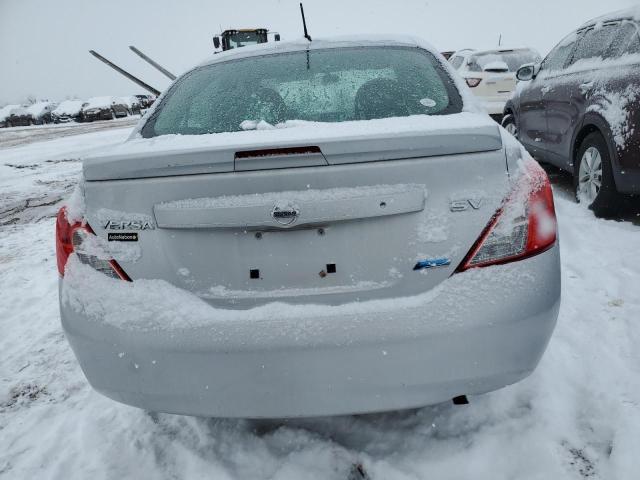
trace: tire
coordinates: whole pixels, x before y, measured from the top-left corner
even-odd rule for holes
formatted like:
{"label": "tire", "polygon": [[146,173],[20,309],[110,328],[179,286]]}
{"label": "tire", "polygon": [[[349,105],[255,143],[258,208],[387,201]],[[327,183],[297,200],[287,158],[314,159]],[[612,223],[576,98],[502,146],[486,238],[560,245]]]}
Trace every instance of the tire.
{"label": "tire", "polygon": [[502,127],[510,133],[516,138],[518,138],[518,130],[516,121],[515,116],[511,114],[508,114],[503,117],[502,122]]}
{"label": "tire", "polygon": [[583,141],[574,160],[574,169],[573,182],[577,201],[591,209],[597,217],[603,217],[615,215],[621,210],[621,195],[616,191],[609,149],[604,137],[598,132],[592,132]]}

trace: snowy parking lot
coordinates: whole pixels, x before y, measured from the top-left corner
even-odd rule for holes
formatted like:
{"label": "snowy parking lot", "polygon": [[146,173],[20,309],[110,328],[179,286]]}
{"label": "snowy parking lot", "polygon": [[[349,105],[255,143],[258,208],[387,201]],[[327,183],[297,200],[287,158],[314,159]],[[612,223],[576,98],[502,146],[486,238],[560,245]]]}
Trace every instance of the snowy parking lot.
{"label": "snowy parking lot", "polygon": [[470,398],[470,405],[456,406],[449,403],[416,410],[373,415],[282,421],[225,420],[150,413],[113,402],[90,389],[62,332],[59,319],[53,216],[75,185],[83,156],[124,141],[131,126],[68,136],[37,133],[0,133],[0,400],[0,478],[15,479],[213,478],[220,479],[334,479],[363,478],[352,466],[361,463],[371,479],[593,479],[622,480],[638,478],[640,443],[640,220],[635,212],[620,220],[600,220],[574,202],[564,177],[553,174],[561,243],[562,267],[562,303],[558,324],[550,344],[536,372],[524,381],[492,393]]}

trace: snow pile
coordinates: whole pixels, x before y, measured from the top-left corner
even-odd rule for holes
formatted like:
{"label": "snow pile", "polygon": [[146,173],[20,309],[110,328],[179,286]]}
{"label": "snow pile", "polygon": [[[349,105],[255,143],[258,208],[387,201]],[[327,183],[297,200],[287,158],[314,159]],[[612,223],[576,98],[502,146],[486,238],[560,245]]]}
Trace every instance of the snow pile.
{"label": "snow pile", "polygon": [[82,108],[83,101],[79,100],[67,100],[62,102],[54,109],[52,113],[59,116],[69,115],[72,116],[78,115]]}
{"label": "snow pile", "polygon": [[66,216],[69,223],[73,224],[84,220],[84,215],[86,210],[83,190],[84,182],[81,174],[78,180],[78,182],[66,203]]}
{"label": "snow pile", "polygon": [[[389,280],[376,282],[372,281],[360,281],[347,285],[340,285],[306,288],[281,288],[270,290],[244,290],[230,289],[222,285],[218,285],[210,288],[205,292],[198,292],[199,297],[207,299],[246,299],[255,298],[276,300],[282,297],[297,297],[313,295],[325,295],[339,293],[355,293],[387,288],[392,286],[397,282]],[[397,277],[392,280],[397,280]]]}
{"label": "snow pile", "polygon": [[90,233],[81,230],[78,234],[82,240],[80,245],[75,245],[75,252],[86,256],[108,261],[113,259],[119,262],[136,262],[141,258],[142,252],[141,248],[137,243],[117,242],[110,242]]}
{"label": "snow pile", "polygon": [[[291,305],[280,303],[272,303],[246,310],[228,310],[211,306],[195,295],[172,285],[166,281],[141,279],[134,282],[125,282],[107,277],[71,256],[66,268],[62,294],[62,302],[96,322],[131,331],[172,331],[196,327],[207,327],[210,334],[222,341],[235,333],[242,335],[243,329],[264,321],[273,323],[273,338],[295,336],[297,341],[313,342],[322,337],[324,333],[337,329],[344,332],[344,342],[350,341],[344,326],[367,322],[373,337],[393,338],[396,328],[389,320],[389,313],[404,311],[409,317],[414,312],[424,311],[436,299],[449,307],[451,322],[456,322],[455,311],[468,309],[490,294],[489,285],[495,285],[497,277],[507,284],[531,283],[533,289],[536,279],[523,274],[517,266],[510,265],[471,270],[450,278],[433,289],[421,294],[409,297],[349,303],[340,305]],[[419,329],[424,315],[415,315],[415,328]],[[208,293],[215,295],[226,293],[221,289],[215,289]],[[252,338],[243,338],[243,344],[251,344]],[[461,291],[466,293],[464,303],[459,297]],[[355,284],[356,288],[372,287]],[[254,341],[263,342],[263,337]]]}
{"label": "snow pile", "polygon": [[263,120],[258,121],[256,120],[244,120],[240,125],[241,129],[246,131],[251,130],[271,130],[279,128],[290,128],[303,125],[306,126],[310,125],[318,122],[313,122],[298,120],[288,120],[284,122],[273,125]]}
{"label": "snow pile", "polygon": [[256,120],[244,120],[240,125],[241,129],[246,131],[249,130],[269,130],[277,128],[286,128],[286,123],[288,122],[273,125],[263,120],[258,121]]}
{"label": "snow pile", "polygon": [[380,197],[394,195],[417,189],[424,191],[426,196],[426,186],[418,184],[396,184],[392,185],[375,185],[356,187],[338,188],[317,190],[311,189],[300,191],[288,191],[211,197],[192,199],[185,199],[161,203],[155,208],[162,209],[179,209],[183,210],[190,209],[228,208],[240,208],[264,205],[272,205],[276,201],[281,208],[295,202],[316,203],[330,201],[345,201],[357,198],[368,197]]}

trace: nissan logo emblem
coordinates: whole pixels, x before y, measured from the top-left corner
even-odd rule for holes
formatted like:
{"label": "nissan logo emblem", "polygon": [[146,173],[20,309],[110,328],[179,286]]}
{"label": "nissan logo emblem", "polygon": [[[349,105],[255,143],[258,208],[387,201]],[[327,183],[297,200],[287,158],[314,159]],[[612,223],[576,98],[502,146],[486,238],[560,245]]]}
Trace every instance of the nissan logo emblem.
{"label": "nissan logo emblem", "polygon": [[277,205],[272,208],[271,215],[277,223],[285,226],[290,225],[294,223],[298,217],[300,213],[298,208],[294,206],[290,205],[280,206]]}

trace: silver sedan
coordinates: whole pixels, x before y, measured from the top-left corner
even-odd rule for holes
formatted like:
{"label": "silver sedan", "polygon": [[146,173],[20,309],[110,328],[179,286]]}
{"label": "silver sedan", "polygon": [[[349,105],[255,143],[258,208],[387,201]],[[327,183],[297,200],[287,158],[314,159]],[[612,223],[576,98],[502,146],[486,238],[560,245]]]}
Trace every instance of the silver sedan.
{"label": "silver sedan", "polygon": [[289,417],[363,413],[415,407],[494,390],[525,378],[535,369],[555,327],[560,301],[560,265],[553,198],[547,176],[514,139],[478,109],[467,87],[439,54],[415,39],[392,38],[267,44],[222,53],[184,74],[159,98],[127,142],[109,152],[84,160],[82,185],[57,220],[57,245],[62,325],[89,382],[107,397],[148,410],[220,417]]}

